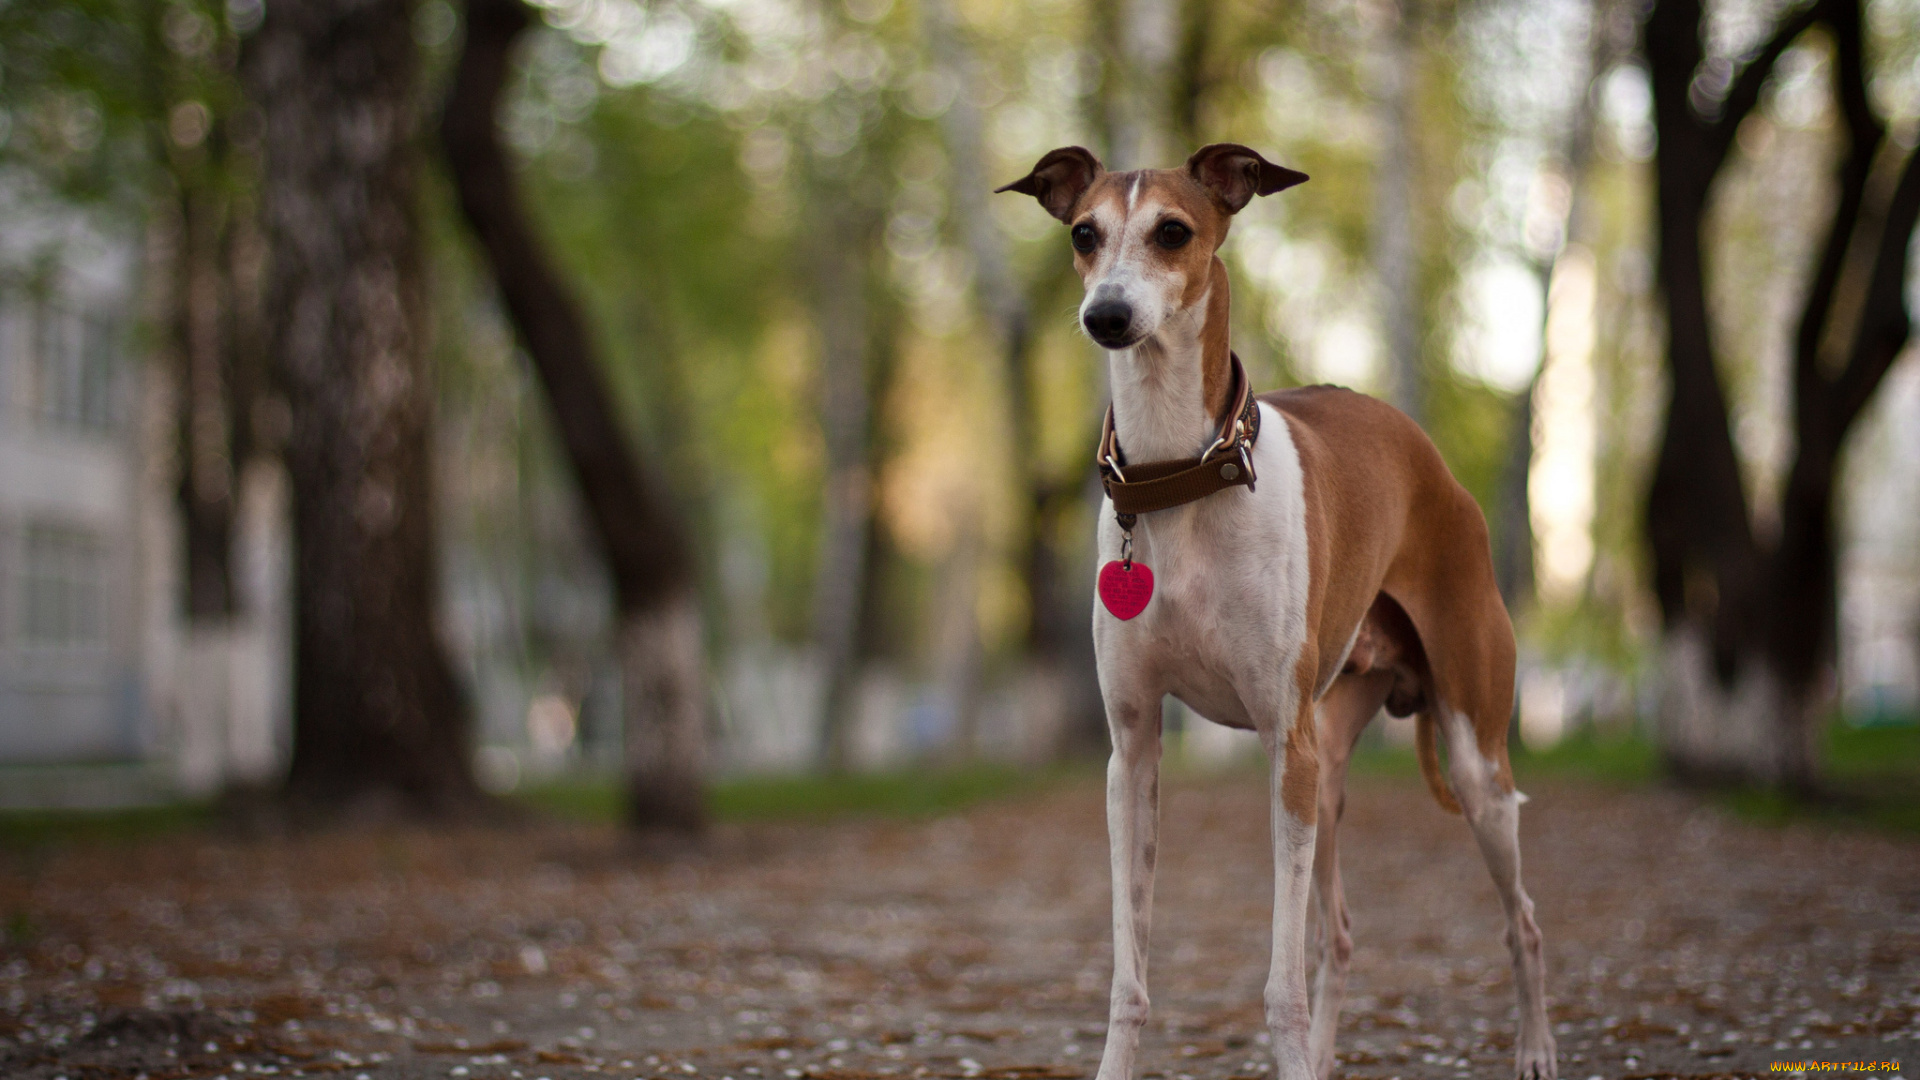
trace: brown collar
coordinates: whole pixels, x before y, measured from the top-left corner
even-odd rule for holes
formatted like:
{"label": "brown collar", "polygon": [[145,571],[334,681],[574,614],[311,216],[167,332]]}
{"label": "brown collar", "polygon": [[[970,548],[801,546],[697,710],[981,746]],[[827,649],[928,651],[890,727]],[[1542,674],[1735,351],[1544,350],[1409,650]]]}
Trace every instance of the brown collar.
{"label": "brown collar", "polygon": [[1118,443],[1111,406],[1106,410],[1097,457],[1102,479],[1122,530],[1129,533],[1137,515],[1183,505],[1233,486],[1245,485],[1253,491],[1256,479],[1250,454],[1259,434],[1260,412],[1240,360],[1231,352],[1232,404],[1211,447],[1198,457],[1133,464],[1127,463]]}

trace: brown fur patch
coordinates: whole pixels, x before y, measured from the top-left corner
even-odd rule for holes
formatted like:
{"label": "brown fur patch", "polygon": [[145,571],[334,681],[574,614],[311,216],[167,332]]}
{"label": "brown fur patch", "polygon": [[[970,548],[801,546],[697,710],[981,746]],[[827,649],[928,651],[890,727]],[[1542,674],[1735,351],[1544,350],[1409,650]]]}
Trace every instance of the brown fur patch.
{"label": "brown fur patch", "polygon": [[1316,686],[1328,686],[1342,658],[1329,653],[1344,647],[1380,592],[1390,595],[1403,609],[1425,650],[1426,710],[1458,710],[1472,721],[1479,750],[1494,765],[1498,785],[1512,789],[1505,739],[1513,701],[1515,646],[1510,620],[1495,586],[1487,527],[1477,505],[1452,476],[1432,443],[1408,417],[1384,403],[1340,388],[1312,387],[1263,395],[1261,399],[1287,416],[1301,457],[1315,587],[1325,583],[1325,594],[1309,599],[1308,623],[1322,653]]}
{"label": "brown fur patch", "polygon": [[1209,417],[1223,418],[1230,407],[1229,397],[1231,380],[1230,311],[1230,288],[1226,267],[1218,257],[1210,257],[1209,277],[1211,290],[1207,298],[1206,322],[1202,332],[1202,359],[1203,397]]}
{"label": "brown fur patch", "polygon": [[[1127,189],[1130,185],[1130,173],[1104,173],[1082,195],[1070,212],[1069,221],[1077,224],[1090,215],[1103,203],[1112,203],[1118,214],[1124,218]],[[1084,276],[1087,265],[1086,256],[1075,250],[1075,263]]]}
{"label": "brown fur patch", "polygon": [[1295,721],[1289,725],[1284,745],[1284,756],[1281,783],[1281,799],[1283,807],[1294,820],[1311,825],[1317,823],[1319,798],[1319,778],[1318,741],[1310,701],[1303,701],[1303,707]]}
{"label": "brown fur patch", "polygon": [[1318,667],[1311,641],[1304,646],[1293,673],[1298,705],[1296,714],[1289,724],[1284,742],[1281,799],[1283,808],[1296,820],[1309,825],[1318,821],[1321,765],[1319,757],[1320,737],[1313,694],[1315,673]]}
{"label": "brown fur patch", "polygon": [[1270,399],[1286,418],[1301,464],[1310,567],[1309,625],[1319,646],[1317,654],[1318,664],[1312,684],[1315,689],[1330,687],[1342,658],[1339,654],[1370,606],[1378,585],[1368,586],[1369,577],[1377,581],[1377,571],[1369,575],[1366,558],[1346,543],[1347,535],[1358,526],[1348,508],[1328,489],[1336,466],[1335,455],[1314,427]]}
{"label": "brown fur patch", "polygon": [[1443,778],[1436,745],[1435,730],[1436,724],[1430,712],[1423,712],[1416,719],[1417,754],[1423,777],[1432,795],[1444,811],[1458,815],[1464,812]]}

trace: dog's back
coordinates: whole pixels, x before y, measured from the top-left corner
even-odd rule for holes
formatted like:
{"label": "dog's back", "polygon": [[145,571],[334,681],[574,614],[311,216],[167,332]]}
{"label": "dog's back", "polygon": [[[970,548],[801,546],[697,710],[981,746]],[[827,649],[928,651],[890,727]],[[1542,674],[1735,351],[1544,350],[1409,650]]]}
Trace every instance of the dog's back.
{"label": "dog's back", "polygon": [[1496,585],[1485,518],[1469,493],[1455,480],[1431,441],[1409,417],[1382,401],[1338,387],[1314,386],[1261,395],[1261,400],[1285,416],[1299,453],[1304,482],[1314,591],[1308,615],[1319,650],[1319,687],[1328,687],[1346,658],[1343,652],[1380,594],[1387,595],[1405,611],[1418,638],[1408,651],[1422,667],[1423,697],[1419,720],[1422,767],[1441,805],[1456,811],[1458,806],[1439,778],[1432,728],[1442,710],[1470,718],[1482,755],[1497,767],[1503,787],[1512,788],[1505,745],[1513,698],[1515,646],[1511,623]]}

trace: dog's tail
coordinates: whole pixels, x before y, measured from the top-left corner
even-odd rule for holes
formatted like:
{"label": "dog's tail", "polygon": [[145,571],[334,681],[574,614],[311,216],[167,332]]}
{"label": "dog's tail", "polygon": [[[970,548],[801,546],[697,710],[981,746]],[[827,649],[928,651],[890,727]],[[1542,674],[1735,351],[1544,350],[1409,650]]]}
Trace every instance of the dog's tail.
{"label": "dog's tail", "polygon": [[1416,747],[1422,774],[1433,796],[1444,811],[1458,815],[1462,813],[1461,807],[1449,789],[1441,773],[1435,738],[1435,723],[1429,712],[1423,711],[1416,715]]}

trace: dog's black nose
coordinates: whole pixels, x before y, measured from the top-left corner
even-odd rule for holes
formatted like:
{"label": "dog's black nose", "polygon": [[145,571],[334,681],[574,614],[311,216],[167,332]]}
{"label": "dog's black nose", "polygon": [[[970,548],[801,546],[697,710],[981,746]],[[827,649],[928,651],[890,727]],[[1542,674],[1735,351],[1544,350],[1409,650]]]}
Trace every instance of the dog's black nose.
{"label": "dog's black nose", "polygon": [[1097,343],[1109,348],[1119,348],[1127,343],[1132,316],[1131,306],[1122,300],[1104,300],[1091,305],[1083,314],[1082,321],[1088,333]]}

